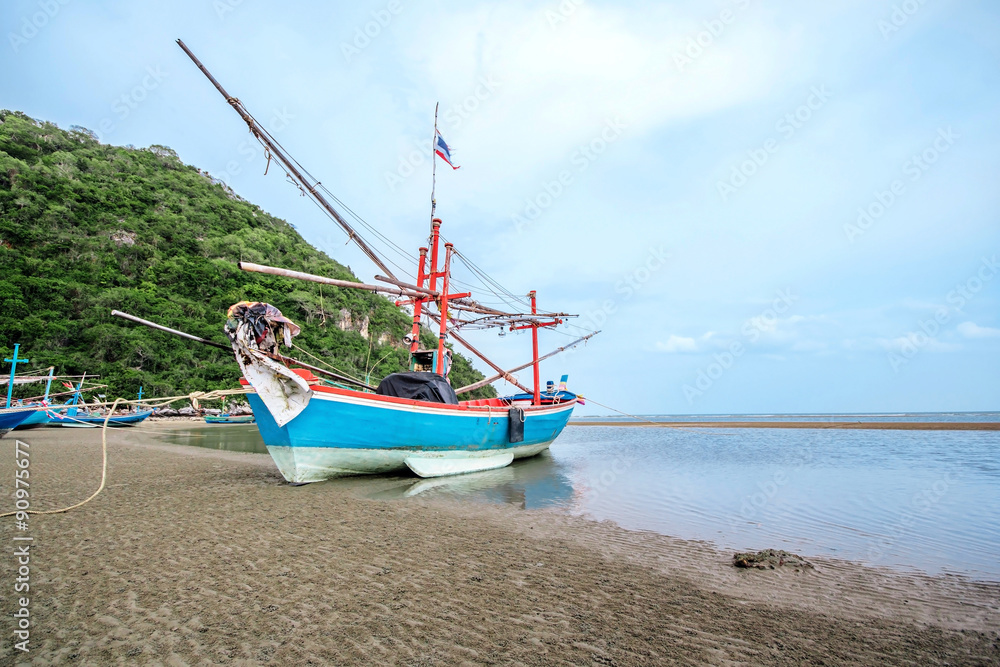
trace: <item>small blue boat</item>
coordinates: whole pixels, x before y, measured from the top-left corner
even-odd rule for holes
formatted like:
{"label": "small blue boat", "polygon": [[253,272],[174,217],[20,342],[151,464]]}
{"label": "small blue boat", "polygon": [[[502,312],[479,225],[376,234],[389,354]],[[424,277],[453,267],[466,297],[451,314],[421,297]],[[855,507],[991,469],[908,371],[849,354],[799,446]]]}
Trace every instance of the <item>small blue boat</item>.
{"label": "small blue boat", "polygon": [[45,425],[49,419],[45,409],[37,409],[39,408],[46,407],[41,405],[32,405],[28,407],[36,408],[32,415],[15,427],[19,429],[28,428],[28,427]]}
{"label": "small blue boat", "polygon": [[[47,425],[51,420],[51,415],[62,410],[70,410],[71,414],[75,414],[76,407],[80,399],[85,378],[80,380],[72,399],[63,404],[50,405],[48,402],[50,395],[52,381],[57,378],[54,375],[54,368],[50,366],[48,376],[33,378],[37,381],[46,381],[45,393],[40,402],[31,403],[25,406],[34,408],[35,412],[15,428],[24,429]],[[65,384],[68,388],[72,389],[71,385]]]}
{"label": "small blue boat", "polygon": [[[7,393],[5,406],[0,409],[0,436],[21,425],[27,420],[35,417],[34,406],[12,406],[13,387],[17,384],[23,384],[38,381],[39,377],[19,377],[15,374],[18,363],[26,363],[31,360],[19,356],[19,344],[15,344],[12,358],[4,358],[3,361],[11,363],[9,379],[3,382],[7,385]],[[53,368],[49,368],[48,382],[51,386]],[[48,384],[45,395],[48,396]]]}
{"label": "small blue boat", "polygon": [[149,409],[140,412],[136,412],[123,415],[114,415],[109,419],[104,415],[81,412],[75,415],[51,413],[47,425],[52,426],[85,427],[99,427],[104,425],[106,419],[109,426],[132,426],[142,422],[152,414],[153,410]]}
{"label": "small blue boat", "polygon": [[219,415],[208,415],[204,417],[206,423],[211,424],[253,424],[256,418],[252,415],[239,415],[221,414]]}

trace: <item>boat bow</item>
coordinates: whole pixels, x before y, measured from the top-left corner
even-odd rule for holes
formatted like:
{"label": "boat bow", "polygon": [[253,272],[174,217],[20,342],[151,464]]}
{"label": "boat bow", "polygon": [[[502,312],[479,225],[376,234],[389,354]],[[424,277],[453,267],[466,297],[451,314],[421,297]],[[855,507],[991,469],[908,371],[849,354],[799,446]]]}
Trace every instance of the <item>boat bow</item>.
{"label": "boat bow", "polygon": [[278,355],[280,341],[291,348],[291,339],[299,333],[300,328],[288,319],[275,307],[264,303],[241,302],[230,307],[225,331],[231,342],[236,359],[246,379],[254,389],[278,425],[283,426],[295,418],[305,409],[312,397],[313,391],[304,379],[289,369],[286,365],[271,358]]}

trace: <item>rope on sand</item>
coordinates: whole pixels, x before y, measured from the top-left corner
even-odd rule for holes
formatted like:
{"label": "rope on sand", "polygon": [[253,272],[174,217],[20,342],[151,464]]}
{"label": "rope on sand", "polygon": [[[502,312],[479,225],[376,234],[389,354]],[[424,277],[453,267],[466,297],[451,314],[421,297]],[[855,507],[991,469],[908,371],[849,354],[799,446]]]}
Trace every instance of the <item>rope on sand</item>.
{"label": "rope on sand", "polygon": [[[114,412],[120,404],[139,404],[139,400],[127,400],[119,398],[113,401],[104,422],[102,429],[102,477],[98,489],[89,497],[73,505],[64,508],[52,510],[22,510],[28,514],[43,515],[64,513],[82,506],[97,497],[105,487],[107,476],[107,433],[109,422]],[[192,392],[186,395],[164,398],[154,402],[146,400],[144,404],[151,407],[161,407],[180,400],[190,400],[195,406],[199,400],[212,400],[226,396],[249,393],[243,388],[235,390],[215,390],[207,392]],[[16,515],[17,511],[0,514],[0,518]],[[96,406],[110,405],[108,402],[89,405]]]}

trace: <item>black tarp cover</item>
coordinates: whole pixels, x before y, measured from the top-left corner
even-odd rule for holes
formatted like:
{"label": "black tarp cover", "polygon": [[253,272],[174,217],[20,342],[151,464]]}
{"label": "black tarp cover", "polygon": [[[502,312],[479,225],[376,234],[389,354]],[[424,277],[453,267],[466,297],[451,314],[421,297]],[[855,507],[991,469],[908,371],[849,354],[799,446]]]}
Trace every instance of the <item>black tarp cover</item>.
{"label": "black tarp cover", "polygon": [[451,385],[440,375],[430,372],[404,372],[391,374],[382,380],[376,390],[376,394],[424,401],[457,405],[459,401]]}

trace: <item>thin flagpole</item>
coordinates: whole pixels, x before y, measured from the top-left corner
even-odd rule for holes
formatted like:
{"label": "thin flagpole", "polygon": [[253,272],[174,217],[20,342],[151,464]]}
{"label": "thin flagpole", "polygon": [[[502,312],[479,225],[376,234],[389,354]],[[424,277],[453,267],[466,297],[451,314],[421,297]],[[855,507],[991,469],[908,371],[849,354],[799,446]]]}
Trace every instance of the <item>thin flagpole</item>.
{"label": "thin flagpole", "polygon": [[436,212],[436,201],[435,197],[436,181],[436,152],[438,111],[439,103],[436,103],[435,107],[434,126],[434,132],[432,138],[432,181],[431,204],[431,223],[433,226],[433,222]]}

